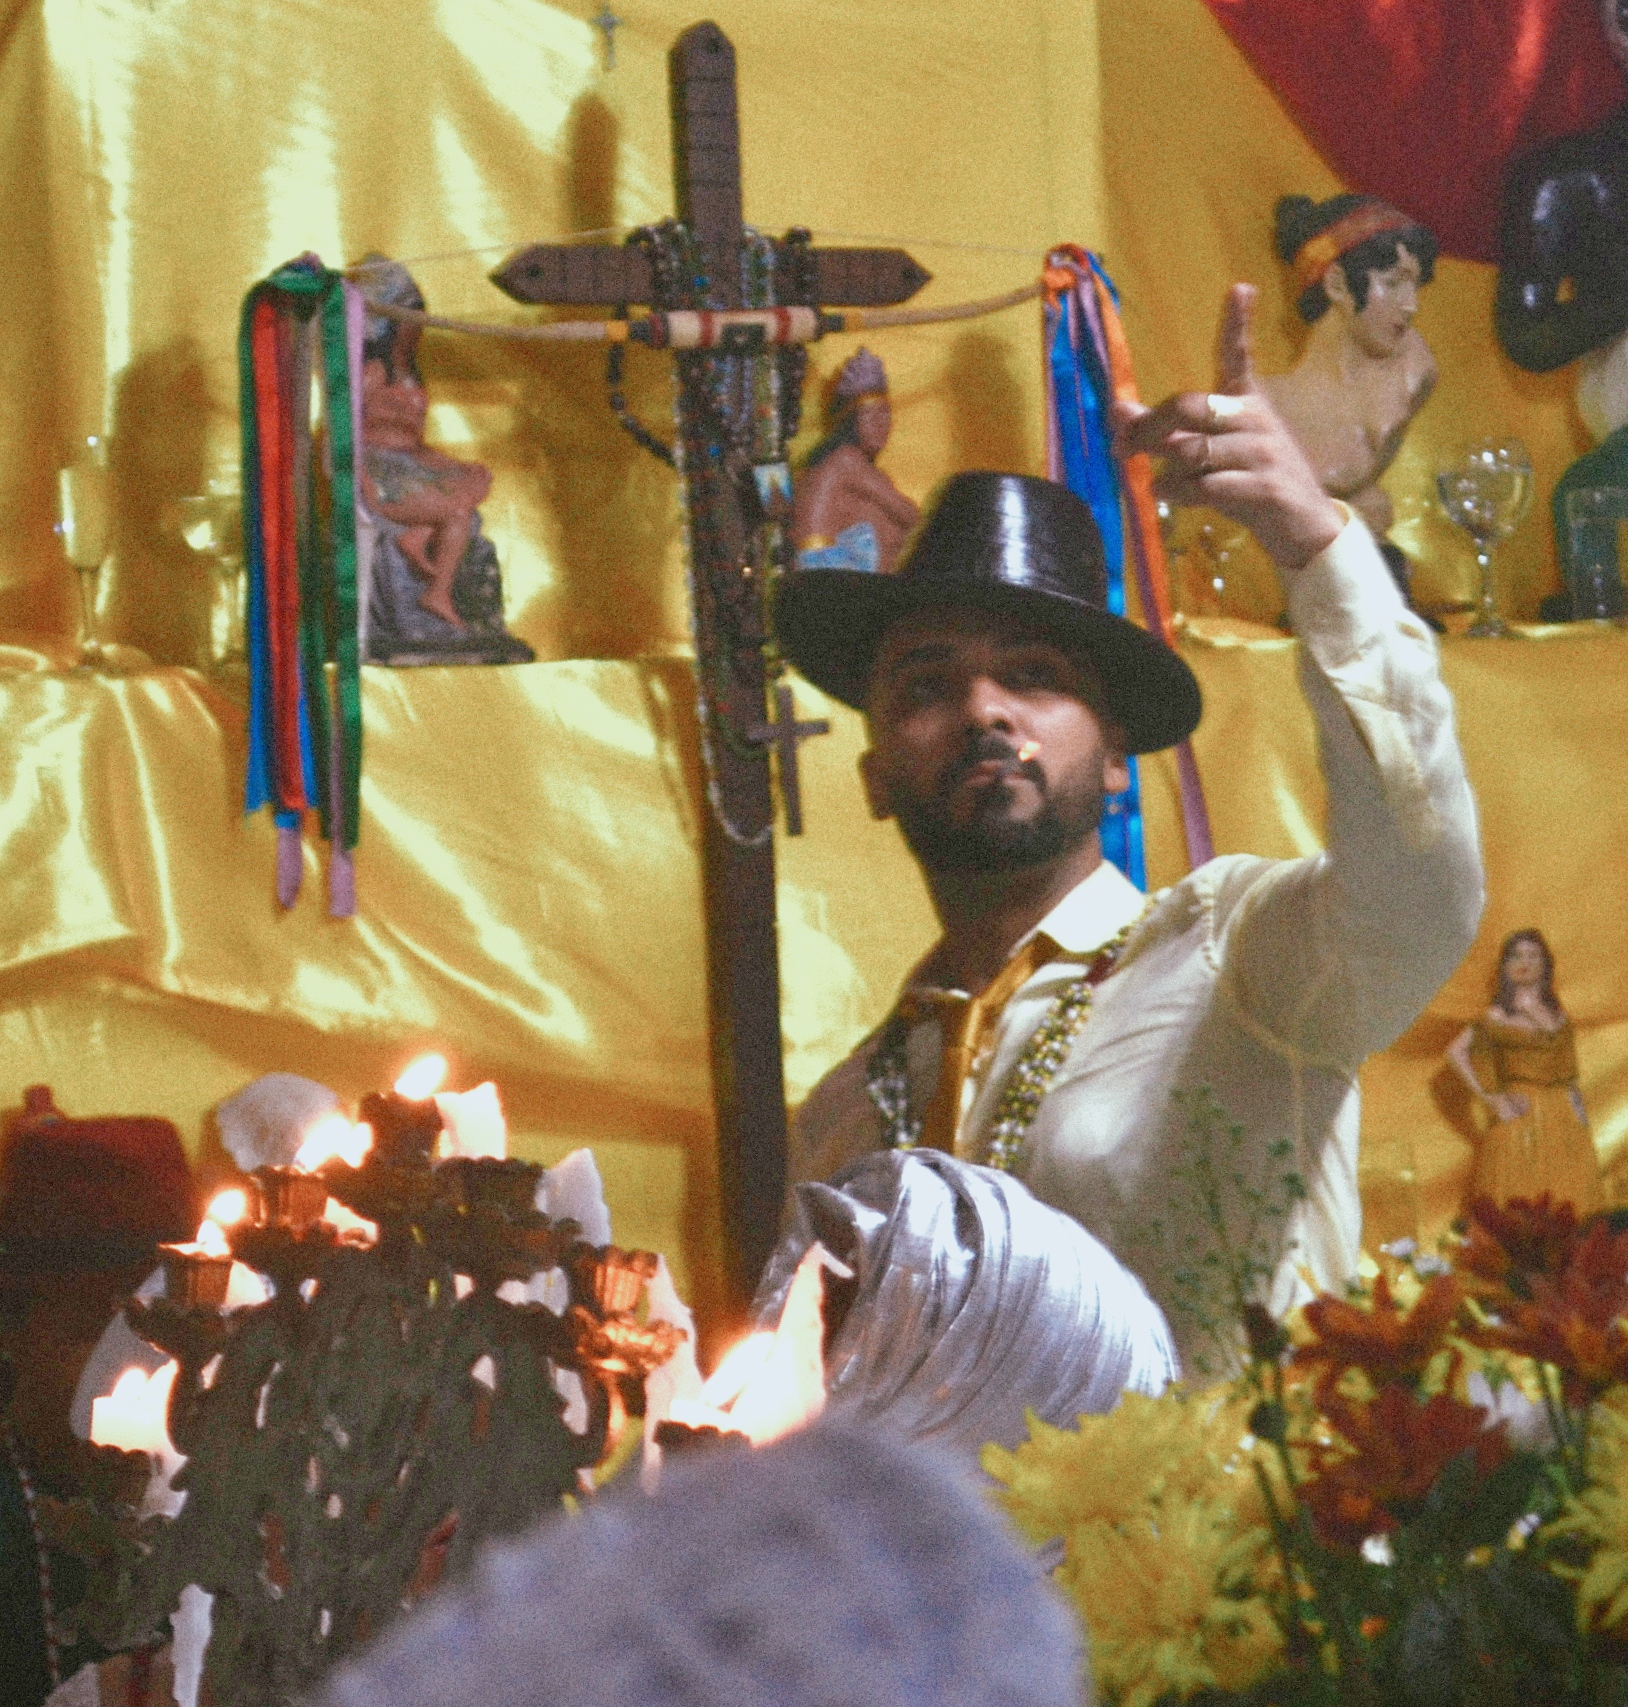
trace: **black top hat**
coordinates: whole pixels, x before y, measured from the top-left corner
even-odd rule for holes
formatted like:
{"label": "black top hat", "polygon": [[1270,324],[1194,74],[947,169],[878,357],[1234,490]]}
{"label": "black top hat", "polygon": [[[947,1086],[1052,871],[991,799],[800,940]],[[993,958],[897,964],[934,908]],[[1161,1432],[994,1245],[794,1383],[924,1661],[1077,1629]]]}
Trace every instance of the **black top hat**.
{"label": "black top hat", "polygon": [[887,631],[903,616],[925,608],[946,605],[1020,615],[1034,622],[1059,644],[1086,655],[1101,680],[1110,714],[1123,731],[1128,753],[1152,752],[1185,739],[1199,722],[1202,701],[1198,683],[1186,663],[1154,635],[1106,610],[1106,568],[1100,535],[1087,505],[1061,484],[1024,475],[976,472],[954,475],[936,495],[891,574],[832,568],[798,569],[780,579],[775,598],[775,627],[783,652],[810,682],[848,705],[863,710],[876,654]]}

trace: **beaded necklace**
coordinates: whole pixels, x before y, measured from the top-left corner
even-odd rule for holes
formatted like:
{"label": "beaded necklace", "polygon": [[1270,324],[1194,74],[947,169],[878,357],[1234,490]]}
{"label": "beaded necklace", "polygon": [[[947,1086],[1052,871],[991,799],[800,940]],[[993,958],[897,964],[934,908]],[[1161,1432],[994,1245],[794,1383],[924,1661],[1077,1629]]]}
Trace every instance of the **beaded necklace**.
{"label": "beaded necklace", "polygon": [[[1154,904],[1152,900],[1095,954],[1082,973],[1059,993],[1010,1071],[994,1111],[985,1165],[1012,1173],[1020,1162],[1030,1126],[1091,1010],[1096,987],[1115,969],[1124,945]],[[908,1026],[897,1010],[886,1024],[868,1066],[867,1093],[883,1120],[885,1148],[907,1149],[915,1147],[921,1138],[922,1118],[911,1110],[906,1053]]]}

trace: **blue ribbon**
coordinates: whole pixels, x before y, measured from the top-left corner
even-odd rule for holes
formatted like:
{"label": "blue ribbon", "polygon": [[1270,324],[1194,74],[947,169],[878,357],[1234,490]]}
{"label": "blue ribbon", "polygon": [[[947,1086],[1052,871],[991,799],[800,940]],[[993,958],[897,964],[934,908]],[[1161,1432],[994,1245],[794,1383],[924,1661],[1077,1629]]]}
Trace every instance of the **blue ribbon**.
{"label": "blue ribbon", "polygon": [[[1112,394],[1107,374],[1077,289],[1062,298],[1057,309],[1047,308],[1048,352],[1056,430],[1065,484],[1090,506],[1103,541],[1107,573],[1107,608],[1114,615],[1125,616],[1125,540],[1118,473],[1113,459],[1107,413]],[[1140,888],[1147,887],[1137,762],[1128,758],[1129,788],[1107,798],[1101,830],[1103,854]],[[1090,263],[1118,301],[1116,289],[1093,255]]]}

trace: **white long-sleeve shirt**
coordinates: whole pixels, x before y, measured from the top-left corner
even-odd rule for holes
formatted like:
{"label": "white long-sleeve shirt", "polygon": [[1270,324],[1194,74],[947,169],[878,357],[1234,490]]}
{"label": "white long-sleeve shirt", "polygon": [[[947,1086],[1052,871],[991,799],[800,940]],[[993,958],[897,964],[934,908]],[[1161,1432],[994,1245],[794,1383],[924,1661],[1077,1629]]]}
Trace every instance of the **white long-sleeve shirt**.
{"label": "white long-sleeve shirt", "polygon": [[[1365,527],[1355,520],[1289,583],[1288,598],[1329,792],[1327,849],[1287,862],[1237,854],[1215,858],[1149,902],[1112,865],[1102,864],[1038,925],[1065,953],[1042,967],[1010,999],[965,1087],[956,1153],[980,1161],[1006,1078],[1055,999],[1108,940],[1143,913],[1031,1124],[1017,1171],[1039,1198],[1073,1215],[1139,1275],[1167,1314],[1190,1372],[1217,1358],[1183,1301],[1182,1272],[1204,1278],[1200,1258],[1214,1243],[1183,1167],[1192,1150],[1180,1094],[1207,1090],[1245,1134],[1241,1147],[1218,1152],[1230,1234],[1241,1238],[1251,1213],[1236,1180],[1275,1192],[1284,1173],[1297,1173],[1306,1194],[1269,1232],[1264,1250],[1274,1308],[1287,1308],[1307,1287],[1338,1288],[1355,1275],[1362,1224],[1357,1180],[1359,1063],[1405,1031],[1470,947],[1484,900],[1475,814],[1430,631],[1403,605]],[[884,1127],[867,1089],[876,1033],[817,1085],[793,1126],[792,1177],[822,1178],[884,1142]],[[906,1061],[913,1109],[926,1109],[938,1074],[939,1027],[930,1010],[907,1034]],[[1216,1316],[1231,1314],[1226,1298],[1210,1298]]]}

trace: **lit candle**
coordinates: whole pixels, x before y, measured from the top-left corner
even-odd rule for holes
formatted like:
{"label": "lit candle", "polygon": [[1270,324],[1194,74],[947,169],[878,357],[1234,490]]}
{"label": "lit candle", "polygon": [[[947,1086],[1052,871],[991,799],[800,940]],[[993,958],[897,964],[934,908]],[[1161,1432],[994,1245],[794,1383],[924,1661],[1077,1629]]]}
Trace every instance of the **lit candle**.
{"label": "lit candle", "polygon": [[[780,1320],[771,1336],[754,1336],[739,1349],[743,1354],[752,1346],[751,1358],[742,1357],[746,1377],[729,1402],[719,1392],[729,1359],[703,1387],[703,1399],[713,1404],[728,1402],[729,1426],[747,1435],[754,1445],[762,1445],[805,1426],[823,1411],[825,1400],[823,1358],[822,1271],[831,1259],[817,1242],[804,1255],[790,1288]],[[753,1341],[768,1338],[767,1348],[753,1346]]]}
{"label": "lit candle", "polygon": [[166,1419],[169,1398],[178,1367],[174,1359],[150,1375],[139,1367],[128,1368],[120,1375],[110,1395],[93,1400],[90,1438],[94,1444],[161,1456],[176,1456],[167,1434]]}
{"label": "lit candle", "polygon": [[429,1161],[443,1126],[443,1117],[433,1097],[446,1076],[447,1064],[443,1055],[431,1054],[416,1058],[400,1076],[389,1094],[369,1093],[362,1101],[360,1112],[374,1132],[380,1158],[389,1163],[409,1165]]}
{"label": "lit candle", "polygon": [[293,1167],[309,1172],[313,1171],[326,1161],[337,1159],[354,1168],[359,1167],[374,1141],[373,1128],[365,1122],[353,1124],[344,1113],[336,1111],[319,1118],[308,1130],[293,1160]]}
{"label": "lit candle", "polygon": [[256,1171],[253,1177],[260,1193],[257,1220],[260,1226],[286,1231],[298,1238],[322,1219],[328,1200],[328,1187],[321,1177],[294,1167],[266,1167]]}
{"label": "lit candle", "polygon": [[440,1155],[468,1158],[507,1159],[507,1129],[496,1085],[488,1080],[465,1093],[439,1092],[433,1099],[445,1125],[439,1148]]}
{"label": "lit candle", "polygon": [[205,1212],[206,1221],[221,1229],[233,1226],[244,1220],[248,1212],[247,1194],[241,1188],[229,1188],[218,1193],[210,1202]]}
{"label": "lit candle", "polygon": [[159,1245],[159,1256],[164,1269],[166,1299],[180,1309],[220,1309],[225,1302],[233,1264],[231,1250],[219,1226],[207,1216],[199,1228],[197,1239],[193,1242]]}

